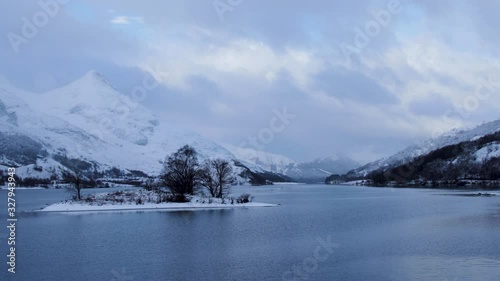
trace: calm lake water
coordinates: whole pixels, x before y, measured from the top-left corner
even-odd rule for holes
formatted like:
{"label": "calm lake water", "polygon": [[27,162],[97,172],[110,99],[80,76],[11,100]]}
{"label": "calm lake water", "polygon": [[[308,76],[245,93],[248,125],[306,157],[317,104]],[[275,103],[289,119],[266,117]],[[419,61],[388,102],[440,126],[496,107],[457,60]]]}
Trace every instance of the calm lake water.
{"label": "calm lake water", "polygon": [[[466,280],[500,280],[500,197],[474,197],[446,196],[442,194],[458,194],[464,191],[352,187],[313,185],[233,188],[233,193],[240,194],[249,190],[257,202],[278,203],[280,207],[226,210],[114,212],[68,214],[25,212],[19,213],[17,227],[17,274],[7,274],[6,208],[7,194],[5,190],[0,191],[0,230],[2,270],[0,280],[52,281],[57,280],[79,281],[100,280],[104,281],[151,280],[257,280],[441,280],[457,281]],[[62,190],[17,190],[18,212],[37,209],[47,204],[69,198],[69,192]]]}

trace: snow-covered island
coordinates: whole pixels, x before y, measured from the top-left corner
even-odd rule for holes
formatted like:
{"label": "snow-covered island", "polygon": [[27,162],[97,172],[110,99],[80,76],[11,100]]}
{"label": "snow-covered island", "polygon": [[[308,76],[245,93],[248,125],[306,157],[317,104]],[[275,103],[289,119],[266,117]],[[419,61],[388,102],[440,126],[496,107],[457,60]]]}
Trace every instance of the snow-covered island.
{"label": "snow-covered island", "polygon": [[112,211],[135,210],[178,210],[211,209],[242,208],[249,207],[274,207],[278,204],[272,204],[252,202],[252,197],[248,194],[244,194],[238,197],[217,198],[213,198],[201,195],[187,197],[187,202],[172,202],[176,200],[172,195],[143,190],[125,190],[123,191],[116,191],[109,193],[99,193],[87,196],[78,201],[74,200],[67,200],[63,202],[50,205],[38,211],[41,212],[73,212],[96,211]]}

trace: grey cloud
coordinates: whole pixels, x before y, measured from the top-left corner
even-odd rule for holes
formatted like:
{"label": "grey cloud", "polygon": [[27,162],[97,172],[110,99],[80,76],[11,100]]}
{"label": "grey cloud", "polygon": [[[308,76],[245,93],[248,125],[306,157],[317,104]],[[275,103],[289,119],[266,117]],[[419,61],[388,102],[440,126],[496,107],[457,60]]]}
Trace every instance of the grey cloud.
{"label": "grey cloud", "polygon": [[436,117],[443,116],[449,111],[454,109],[453,104],[447,99],[443,97],[436,93],[433,93],[432,95],[423,99],[418,100],[410,104],[409,108],[411,112],[417,115],[424,116],[431,116]]}
{"label": "grey cloud", "polygon": [[396,103],[398,100],[395,96],[377,82],[363,74],[358,72],[345,69],[331,69],[319,75],[316,80],[318,84],[317,88],[326,92],[330,95],[340,99],[347,99],[374,104],[379,104],[379,105]]}

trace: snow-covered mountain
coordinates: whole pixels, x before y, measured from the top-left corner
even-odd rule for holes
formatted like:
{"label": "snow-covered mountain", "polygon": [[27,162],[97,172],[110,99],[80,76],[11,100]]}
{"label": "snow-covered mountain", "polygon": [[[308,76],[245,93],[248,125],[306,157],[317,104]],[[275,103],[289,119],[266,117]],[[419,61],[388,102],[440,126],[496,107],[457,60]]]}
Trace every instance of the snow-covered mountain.
{"label": "snow-covered mountain", "polygon": [[[100,137],[104,138],[108,136],[112,136],[126,142],[143,146],[147,145],[154,133],[155,128],[159,125],[159,120],[148,110],[138,103],[114,89],[102,75],[94,71],[90,71],[80,79],[68,85],[41,95],[35,96],[31,101],[31,105],[71,123],[89,132],[100,134]],[[112,137],[108,140],[114,140]]]}
{"label": "snow-covered mountain", "polygon": [[301,181],[312,182],[323,182],[325,177],[334,174],[342,174],[346,173],[356,167],[358,167],[361,165],[357,162],[348,157],[340,154],[338,154],[335,156],[313,159],[315,160],[308,162],[296,163],[293,165],[289,166],[285,173],[285,175],[292,177]]}
{"label": "snow-covered mountain", "polygon": [[[0,83],[0,168],[10,166],[18,167],[17,175],[24,178],[39,178],[56,177],[60,175],[60,171],[69,168],[74,168],[101,173],[111,170],[118,170],[124,173],[140,172],[152,175],[160,173],[162,168],[161,162],[167,156],[186,144],[193,146],[198,152],[200,158],[221,158],[233,161],[238,159],[232,153],[216,143],[193,132],[161,121],[147,109],[130,98],[120,93],[109,84],[103,76],[92,70],[81,78],[66,86],[43,94],[35,94],[26,92]],[[246,171],[246,167],[239,164],[234,168],[239,172]]]}
{"label": "snow-covered mountain", "polygon": [[298,162],[282,155],[270,153],[249,148],[238,147],[227,144],[222,144],[225,148],[234,154],[237,158],[242,160],[247,166],[261,169],[285,175],[298,181],[315,182],[322,182],[324,178],[332,174],[343,174],[361,165],[359,163],[345,156],[339,154],[331,157],[319,158],[309,162]]}
{"label": "snow-covered mountain", "polygon": [[500,120],[496,120],[491,122],[485,123],[474,128],[461,130],[454,130],[438,137],[429,139],[420,144],[410,146],[390,157],[378,160],[361,167],[350,172],[349,173],[350,176],[365,176],[374,171],[379,170],[387,170],[402,165],[411,161],[417,157],[425,155],[437,149],[467,141],[473,141],[487,135],[500,131]]}
{"label": "snow-covered mountain", "polygon": [[239,159],[246,165],[255,169],[260,169],[275,173],[284,174],[286,173],[288,167],[296,163],[295,161],[285,156],[266,152],[244,147],[239,147],[228,144],[220,144],[225,148],[232,153],[235,157]]}
{"label": "snow-covered mountain", "polygon": [[[469,185],[497,187],[500,182],[500,132],[498,132],[482,136],[474,137],[473,139],[442,147],[420,156],[402,165],[387,169],[377,170],[368,175],[368,178],[372,184],[380,185],[425,186],[454,186]],[[330,177],[325,181],[330,182],[334,182],[334,178]]]}

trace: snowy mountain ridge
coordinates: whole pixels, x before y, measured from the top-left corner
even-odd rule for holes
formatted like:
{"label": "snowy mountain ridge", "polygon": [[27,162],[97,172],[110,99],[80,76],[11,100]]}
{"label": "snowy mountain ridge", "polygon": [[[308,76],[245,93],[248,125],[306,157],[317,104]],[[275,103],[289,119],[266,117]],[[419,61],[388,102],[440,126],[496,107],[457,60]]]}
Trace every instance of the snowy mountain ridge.
{"label": "snowy mountain ridge", "polygon": [[299,181],[316,182],[322,182],[324,178],[332,174],[342,174],[360,166],[359,163],[345,156],[338,154],[333,156],[318,158],[308,162],[299,162],[282,155],[270,153],[249,148],[238,147],[227,144],[221,144],[227,149],[250,167],[259,168],[276,173],[285,175]]}
{"label": "snowy mountain ridge", "polygon": [[255,149],[239,147],[228,144],[220,144],[225,148],[232,153],[235,157],[239,159],[249,166],[251,166],[255,169],[260,169],[272,172],[277,173],[285,174],[287,167],[292,164],[296,163],[295,161],[285,156],[261,151]]}
{"label": "snowy mountain ridge", "polygon": [[352,171],[348,174],[353,175],[366,176],[371,172],[382,169],[389,169],[409,162],[417,157],[424,155],[434,150],[447,146],[457,144],[463,142],[476,140],[486,135],[500,131],[500,120],[488,122],[477,126],[471,129],[453,130],[440,136],[426,140],[421,144],[410,146],[392,156],[375,161]]}
{"label": "snowy mountain ridge", "polygon": [[89,132],[100,133],[100,138],[104,135],[111,135],[117,138],[139,145],[146,145],[160,121],[148,110],[138,103],[134,102],[128,97],[120,93],[110,85],[108,81],[100,74],[94,71],[90,71],[81,78],[66,86],[37,96],[31,100],[32,107],[37,107],[42,108],[44,112],[48,112],[81,128]]}

